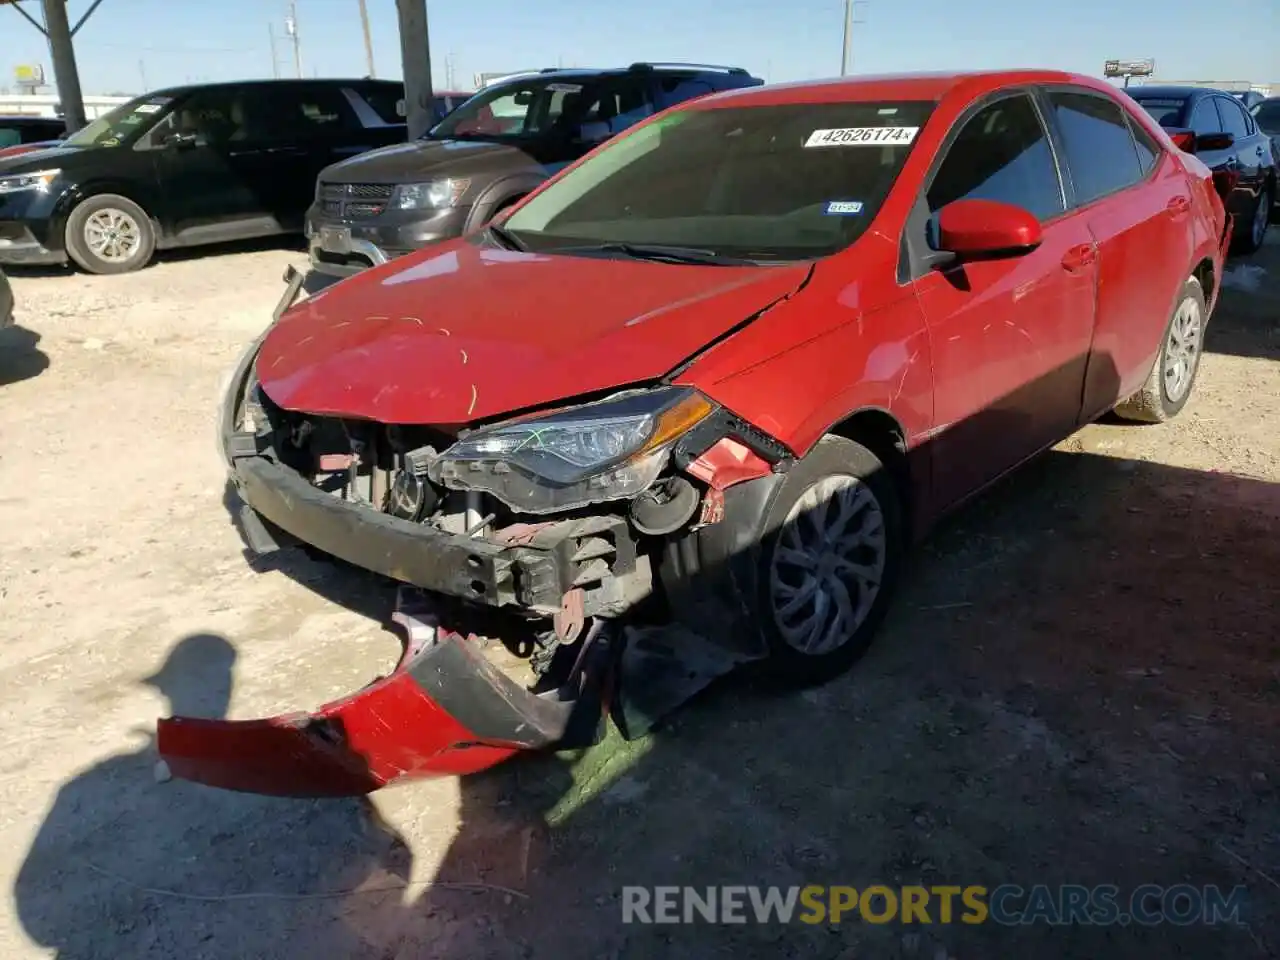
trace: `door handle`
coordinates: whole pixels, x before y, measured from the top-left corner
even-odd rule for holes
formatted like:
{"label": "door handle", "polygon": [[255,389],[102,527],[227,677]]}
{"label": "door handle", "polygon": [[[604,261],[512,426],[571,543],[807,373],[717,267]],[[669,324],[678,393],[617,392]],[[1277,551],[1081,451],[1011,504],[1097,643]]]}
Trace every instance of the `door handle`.
{"label": "door handle", "polygon": [[1178,215],[1190,211],[1191,203],[1189,197],[1182,195],[1176,195],[1168,201],[1167,208]]}
{"label": "door handle", "polygon": [[1093,264],[1096,260],[1096,252],[1093,244],[1080,244],[1070,248],[1064,255],[1061,262],[1064,269],[1070,272],[1077,272]]}

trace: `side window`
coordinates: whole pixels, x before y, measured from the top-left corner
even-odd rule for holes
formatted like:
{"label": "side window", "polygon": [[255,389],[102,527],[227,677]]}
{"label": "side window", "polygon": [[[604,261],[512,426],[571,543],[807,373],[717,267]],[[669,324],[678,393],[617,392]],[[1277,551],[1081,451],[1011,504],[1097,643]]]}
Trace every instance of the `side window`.
{"label": "side window", "polygon": [[659,80],[659,99],[658,108],[663,109],[696,97],[716,91],[713,85],[705,79],[689,76],[683,76],[678,75],[663,75]]}
{"label": "side window", "polygon": [[946,205],[960,199],[980,199],[1000,201],[1024,208],[1043,221],[1064,211],[1063,194],[1048,137],[1029,96],[1018,95],[1002,99],[982,109],[967,121],[951,145],[930,186],[926,198],[931,216]]}
{"label": "side window", "polygon": [[1250,134],[1248,121],[1243,109],[1236,101],[1222,97],[1218,97],[1213,99],[1217,107],[1222,123],[1223,130],[1234,135],[1237,141],[1245,138]]}
{"label": "side window", "polygon": [[1084,204],[1135,183],[1142,178],[1144,172],[1139,160],[1139,152],[1119,104],[1103,96],[1083,93],[1053,92],[1050,97],[1075,189],[1077,203]]}
{"label": "side window", "polygon": [[0,128],[0,148],[14,146],[24,143],[21,131],[15,128],[5,127],[7,128]]}
{"label": "side window", "polygon": [[329,136],[356,129],[359,125],[350,106],[342,95],[339,88],[321,85],[307,85],[270,88],[258,91],[253,100],[253,108],[250,114],[253,139],[265,141],[282,140],[306,140]]}
{"label": "side window", "polygon": [[174,113],[170,126],[173,132],[184,135],[193,135],[203,144],[215,147],[250,139],[245,91],[234,87],[217,87],[197,90],[184,100]]}
{"label": "side window", "polygon": [[1211,98],[1200,99],[1192,112],[1189,124],[1190,128],[1198,135],[1223,132],[1223,128],[1218,114]]}
{"label": "side window", "polygon": [[610,134],[617,134],[654,113],[654,105],[648,76],[627,77],[600,84],[598,98],[581,117],[583,127],[599,124],[605,126]]}
{"label": "side window", "polygon": [[378,83],[359,87],[354,90],[355,94],[366,102],[383,124],[404,124],[405,118],[398,113],[400,103],[404,98],[403,89],[395,85]]}
{"label": "side window", "polygon": [[1142,125],[1131,117],[1127,117],[1128,121],[1136,146],[1143,176],[1150,172],[1154,165],[1161,149],[1158,143],[1146,130]]}

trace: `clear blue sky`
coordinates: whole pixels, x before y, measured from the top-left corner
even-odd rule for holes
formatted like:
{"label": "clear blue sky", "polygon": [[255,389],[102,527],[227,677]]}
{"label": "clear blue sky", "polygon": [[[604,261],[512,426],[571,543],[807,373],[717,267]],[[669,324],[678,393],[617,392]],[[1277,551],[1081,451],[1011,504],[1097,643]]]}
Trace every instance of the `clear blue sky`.
{"label": "clear blue sky", "polygon": [[[1269,0],[874,0],[860,5],[854,43],[854,72],[1043,65],[1099,74],[1105,59],[1155,57],[1158,76],[1180,79],[1280,81],[1280,2]],[[844,0],[429,0],[434,76],[438,87],[446,81],[446,61],[451,58],[457,84],[469,89],[474,73],[553,65],[610,65],[643,59],[688,60],[740,64],[773,82],[839,74]],[[272,75],[268,22],[274,23],[281,74],[293,74],[292,51],[283,38],[287,0],[106,0],[76,38],[82,85],[86,93],[135,92],[174,83]],[[366,71],[356,0],[296,0],[305,75],[360,75]],[[0,6],[0,86],[9,86],[15,64],[37,62],[53,73],[43,38],[14,12]],[[378,76],[400,77],[400,61],[393,0],[368,0]],[[90,0],[70,0],[73,22]],[[38,15],[38,2],[24,4]]]}

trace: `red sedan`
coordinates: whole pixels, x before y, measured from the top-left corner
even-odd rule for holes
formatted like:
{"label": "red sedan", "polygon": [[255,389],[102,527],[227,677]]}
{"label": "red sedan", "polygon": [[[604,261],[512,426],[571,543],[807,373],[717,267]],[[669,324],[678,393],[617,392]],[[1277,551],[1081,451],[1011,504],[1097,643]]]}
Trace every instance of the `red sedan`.
{"label": "red sedan", "polygon": [[[943,513],[1086,423],[1112,410],[1135,421],[1161,421],[1179,414],[1192,392],[1208,320],[1218,295],[1229,223],[1207,167],[1183,151],[1126,95],[1092,78],[1044,71],[861,78],[746,89],[705,97],[653,117],[566,169],[492,226],[356,276],[284,311],[244,359],[223,406],[223,442],[250,541],[261,551],[299,542],[418,588],[435,609],[407,620],[415,638],[394,674],[319,713],[248,722],[164,720],[159,745],[177,775],[221,786],[290,794],[360,792],[401,777],[474,771],[522,749],[561,743],[610,701],[651,713],[669,698],[672,675],[705,677],[742,662],[765,661],[772,676],[806,684],[846,670],[868,646],[891,601],[909,544]],[[526,668],[525,683],[493,664],[491,636]]]}

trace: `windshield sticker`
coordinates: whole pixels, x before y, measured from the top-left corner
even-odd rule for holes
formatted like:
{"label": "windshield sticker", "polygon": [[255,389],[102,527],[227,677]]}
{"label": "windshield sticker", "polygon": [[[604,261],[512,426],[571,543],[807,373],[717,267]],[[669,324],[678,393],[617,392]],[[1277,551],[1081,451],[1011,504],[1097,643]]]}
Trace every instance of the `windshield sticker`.
{"label": "windshield sticker", "polygon": [[580,93],[583,89],[581,85],[564,83],[551,83],[546,85],[545,89],[551,92],[557,92],[569,94],[574,93]]}
{"label": "windshield sticker", "polygon": [[135,113],[140,114],[152,114],[158,112],[162,109],[163,104],[155,103],[147,103],[139,105],[135,108]]}
{"label": "windshield sticker", "polygon": [[111,137],[100,141],[99,146],[106,147],[114,147],[119,145],[119,139],[115,137]]}
{"label": "windshield sticker", "polygon": [[807,148],[834,146],[879,146],[883,145],[898,146],[912,143],[919,129],[918,127],[883,126],[873,127],[821,129],[813,131],[803,145]]}
{"label": "windshield sticker", "polygon": [[845,201],[828,201],[824,211],[826,215],[859,215],[863,212],[864,204],[860,201]]}

